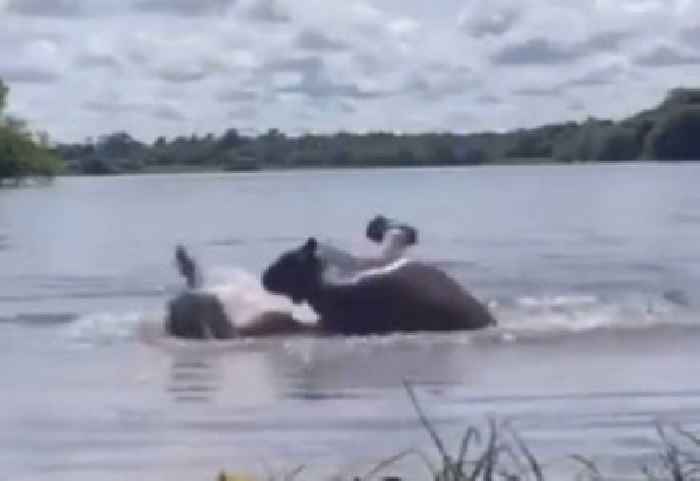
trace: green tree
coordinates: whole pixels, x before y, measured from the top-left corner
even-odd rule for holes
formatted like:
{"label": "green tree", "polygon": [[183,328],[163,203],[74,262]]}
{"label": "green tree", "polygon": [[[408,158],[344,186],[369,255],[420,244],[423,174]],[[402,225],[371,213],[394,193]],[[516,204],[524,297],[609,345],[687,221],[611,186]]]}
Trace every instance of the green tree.
{"label": "green tree", "polygon": [[260,151],[259,159],[261,157],[264,164],[272,166],[278,166],[284,164],[288,155],[287,146],[288,140],[284,134],[277,129],[274,128],[269,130],[259,138],[258,142]]}
{"label": "green tree", "polygon": [[35,142],[30,131],[26,128],[26,123],[16,118],[4,116],[2,112],[5,106],[9,90],[0,79],[0,184],[6,179],[13,179],[17,182],[23,178],[33,176],[50,178],[60,171],[62,164],[61,160],[48,149],[48,135],[39,134],[39,138],[45,145]]}
{"label": "green tree", "polygon": [[550,140],[541,132],[523,130],[518,132],[516,135],[515,145],[505,153],[507,157],[516,158],[542,158],[551,157],[552,153],[552,145]]}
{"label": "green tree", "polygon": [[599,143],[595,146],[594,159],[600,161],[628,161],[635,160],[639,157],[641,150],[641,146],[638,140],[638,132],[633,129],[619,126],[615,126],[606,129],[601,133],[598,139]]}
{"label": "green tree", "polygon": [[219,160],[222,167],[225,171],[234,172],[240,172],[260,170],[260,164],[253,154],[243,152],[239,152],[232,149],[222,154],[219,154]]}
{"label": "green tree", "polygon": [[4,109],[5,108],[7,95],[9,91],[8,87],[7,87],[4,83],[1,78],[0,81],[0,114],[1,116]]}
{"label": "green tree", "polygon": [[468,165],[478,165],[487,163],[489,160],[489,154],[482,149],[478,148],[469,148],[464,151],[461,159],[461,163]]}
{"label": "green tree", "polygon": [[455,153],[454,148],[450,145],[449,141],[440,139],[432,142],[431,154],[433,158],[433,162],[437,162],[446,164],[453,165],[458,163],[458,159]]}
{"label": "green tree", "polygon": [[226,131],[219,140],[220,148],[224,150],[236,147],[240,145],[242,141],[241,137],[238,132],[235,128],[231,128]]}
{"label": "green tree", "polygon": [[[275,128],[259,135],[244,135],[234,128],[225,129],[219,134],[181,136],[168,140],[161,136],[154,144],[144,145],[123,133],[114,134],[99,141],[56,146],[54,150],[67,159],[75,171],[123,172],[137,170],[143,165],[185,166],[199,168],[234,169],[351,166],[364,167],[414,165],[451,165],[480,164],[505,160],[536,159],[543,162],[618,161],[644,158],[677,159],[700,159],[700,145],[691,141],[699,135],[700,89],[675,89],[658,105],[618,122],[590,118],[580,123],[572,121],[504,132],[487,132],[463,134],[441,133],[404,134],[378,131],[363,133],[340,132],[329,135],[305,133],[300,136],[287,136]],[[19,132],[27,132],[26,126],[15,119],[5,119]]]}
{"label": "green tree", "polygon": [[22,178],[31,176],[46,177],[52,177],[59,172],[62,163],[59,158],[34,142],[29,135],[19,133],[9,126],[0,125],[0,182],[4,179],[14,179],[18,181]]}
{"label": "green tree", "polygon": [[648,135],[645,150],[647,157],[658,160],[700,160],[700,144],[698,140],[700,136],[700,106],[688,106],[673,112],[657,123]]}

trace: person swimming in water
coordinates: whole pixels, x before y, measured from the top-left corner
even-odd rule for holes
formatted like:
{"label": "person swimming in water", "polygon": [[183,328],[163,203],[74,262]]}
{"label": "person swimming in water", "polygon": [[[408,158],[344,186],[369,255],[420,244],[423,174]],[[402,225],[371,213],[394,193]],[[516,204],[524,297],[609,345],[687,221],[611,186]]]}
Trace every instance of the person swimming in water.
{"label": "person swimming in water", "polygon": [[[165,328],[167,333],[177,337],[193,339],[223,339],[241,336],[255,336],[312,332],[314,327],[298,321],[281,307],[277,309],[270,309],[264,299],[272,295],[260,287],[260,306],[249,305],[248,296],[241,296],[240,289],[233,289],[220,286],[207,289],[203,287],[204,281],[200,268],[182,245],[177,245],[175,252],[175,262],[179,272],[186,280],[187,290],[169,301]],[[319,257],[324,264],[324,275],[331,282],[341,282],[354,278],[363,271],[384,266],[403,256],[407,248],[417,243],[418,235],[416,228],[378,214],[367,224],[366,235],[369,240],[382,246],[379,254],[374,257],[357,256],[329,244],[319,246]]]}
{"label": "person swimming in water", "polygon": [[323,277],[330,282],[337,281],[343,282],[369,269],[374,269],[384,266],[405,256],[407,249],[418,243],[418,232],[415,227],[381,215],[377,215],[369,221],[365,234],[368,240],[380,245],[380,252],[374,256],[358,256],[324,242],[318,243],[317,257],[323,262]]}

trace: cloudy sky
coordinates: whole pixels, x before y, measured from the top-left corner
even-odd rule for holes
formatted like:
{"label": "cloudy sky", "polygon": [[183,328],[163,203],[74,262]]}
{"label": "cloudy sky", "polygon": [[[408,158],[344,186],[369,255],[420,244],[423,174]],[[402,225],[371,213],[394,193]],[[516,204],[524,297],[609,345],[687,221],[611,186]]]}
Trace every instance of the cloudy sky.
{"label": "cloudy sky", "polygon": [[618,118],[656,103],[674,86],[700,86],[700,0],[51,0],[0,0],[0,77],[11,87],[10,112],[29,120],[33,128],[48,130],[54,139],[71,141],[123,129],[148,142],[156,136],[215,132],[234,126],[246,132],[278,128],[289,133],[382,130],[406,131],[446,130],[464,132],[532,126],[546,122],[584,118],[589,115]]}

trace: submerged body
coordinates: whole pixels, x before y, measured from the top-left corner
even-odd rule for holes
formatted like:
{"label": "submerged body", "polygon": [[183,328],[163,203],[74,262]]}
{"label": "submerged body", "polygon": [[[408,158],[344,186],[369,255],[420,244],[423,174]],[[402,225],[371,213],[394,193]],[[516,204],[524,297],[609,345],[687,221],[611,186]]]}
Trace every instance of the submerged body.
{"label": "submerged body", "polygon": [[436,267],[424,263],[402,259],[381,268],[361,273],[354,278],[337,282],[329,282],[323,275],[323,260],[317,256],[318,243],[311,237],[303,247],[285,253],[264,272],[262,280],[263,286],[272,293],[285,295],[297,303],[307,301],[319,316],[319,326],[324,332],[346,334],[369,334],[395,332],[440,331],[479,329],[496,324],[488,309],[445,273]]}
{"label": "submerged body", "polygon": [[223,339],[234,337],[235,333],[233,325],[228,318],[220,301],[214,294],[198,290],[189,290],[180,294],[168,303],[168,312],[165,326],[166,332],[174,336],[191,339],[204,339],[208,338]]}
{"label": "submerged body", "polygon": [[315,326],[306,324],[296,320],[289,312],[270,310],[266,310],[255,313],[245,318],[232,318],[225,306],[226,301],[214,293],[201,290],[190,290],[182,293],[174,298],[168,305],[168,311],[165,328],[167,333],[177,337],[189,339],[231,339],[237,337],[285,335],[311,333],[316,330]]}
{"label": "submerged body", "polygon": [[409,224],[399,222],[381,215],[377,215],[369,221],[366,230],[366,237],[371,241],[381,246],[378,255],[371,257],[357,256],[326,243],[318,243],[317,256],[322,262],[322,270],[324,279],[328,282],[344,282],[369,270],[385,266],[390,263],[403,257],[409,247],[415,245],[418,241],[418,230]]}

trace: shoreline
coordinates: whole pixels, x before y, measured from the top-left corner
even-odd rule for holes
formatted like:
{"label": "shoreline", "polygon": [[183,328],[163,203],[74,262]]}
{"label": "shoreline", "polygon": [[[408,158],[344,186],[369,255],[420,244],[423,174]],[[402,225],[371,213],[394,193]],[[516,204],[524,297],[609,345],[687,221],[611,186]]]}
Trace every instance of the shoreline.
{"label": "shoreline", "polygon": [[671,161],[663,160],[595,161],[582,161],[566,162],[547,159],[520,159],[513,161],[500,161],[476,164],[459,164],[441,163],[417,165],[349,165],[345,166],[329,165],[310,165],[283,167],[277,166],[265,167],[257,169],[242,169],[238,170],[215,168],[148,168],[139,170],[100,174],[90,174],[78,172],[59,173],[55,178],[94,177],[112,177],[181,174],[247,174],[270,173],[289,173],[293,172],[324,171],[324,172],[405,170],[481,168],[488,167],[540,167],[544,166],[559,167],[589,166],[598,165],[604,166],[617,165],[667,165],[671,166],[700,164],[700,159]]}

